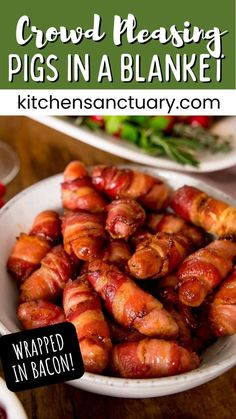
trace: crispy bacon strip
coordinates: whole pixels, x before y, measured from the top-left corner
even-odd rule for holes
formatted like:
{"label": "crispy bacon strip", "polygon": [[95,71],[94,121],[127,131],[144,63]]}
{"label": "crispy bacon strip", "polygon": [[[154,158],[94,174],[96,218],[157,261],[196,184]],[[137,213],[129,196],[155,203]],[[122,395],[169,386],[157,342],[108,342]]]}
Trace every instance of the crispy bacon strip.
{"label": "crispy bacon strip", "polygon": [[40,268],[31,274],[20,287],[20,301],[22,302],[41,299],[51,300],[55,300],[60,296],[65,285],[69,279],[72,275],[71,263],[69,257],[65,252],[62,245],[59,245],[55,247],[42,259]]}
{"label": "crispy bacon strip", "polygon": [[105,302],[106,308],[113,316],[116,321],[121,325],[128,328],[134,328],[146,336],[163,337],[176,337],[178,333],[178,327],[176,323],[159,301],[140,288],[126,275],[113,265],[97,260],[89,264],[89,268],[87,278],[93,287],[99,294]]}
{"label": "crispy bacon strip", "polygon": [[36,301],[31,301],[20,304],[17,311],[17,316],[22,324],[24,329],[32,329],[42,327],[59,323],[65,321],[65,316],[63,310],[58,306],[51,302],[41,299]]}
{"label": "crispy bacon strip", "polygon": [[98,190],[107,194],[110,198],[135,199],[144,207],[154,211],[158,211],[167,206],[170,195],[170,189],[163,181],[148,174],[128,169],[120,169],[114,166],[96,166],[93,171],[92,175],[93,183]]}
{"label": "crispy bacon strip", "polygon": [[212,329],[215,336],[222,336],[231,335],[236,333],[236,269],[235,268],[231,274],[228,277],[220,286],[219,290],[215,294],[213,301],[211,305],[209,317],[211,324]]}
{"label": "crispy bacon strip", "polygon": [[215,240],[207,246],[190,255],[183,263],[179,269],[178,273],[179,285],[179,298],[184,304],[196,307],[202,303],[208,293],[210,293],[227,275],[233,267],[233,263],[236,257],[236,243],[234,243],[229,240]]}
{"label": "crispy bacon strip", "polygon": [[73,323],[76,328],[77,335],[79,340],[81,352],[86,372],[101,373],[106,368],[111,347],[111,342],[107,323],[102,312],[100,300],[96,292],[92,288],[86,280],[86,275],[74,281],[69,281],[63,291],[63,305],[67,320]]}
{"label": "crispy bacon strip", "polygon": [[69,164],[66,168],[64,172],[64,181],[61,186],[62,197],[63,207],[67,209],[75,211],[78,210],[84,210],[90,212],[96,213],[101,212],[105,209],[106,203],[105,201],[95,188],[92,183],[91,177],[87,173],[85,166],[79,161],[74,161]]}
{"label": "crispy bacon strip", "polygon": [[65,251],[70,255],[76,255],[78,258],[86,261],[101,256],[103,249],[104,240],[106,239],[106,235],[103,223],[103,219],[100,215],[87,213],[83,212],[78,212],[74,213],[69,213],[64,216],[62,223],[62,231]]}
{"label": "crispy bacon strip", "polygon": [[157,233],[157,234],[146,239],[138,244],[136,251],[128,262],[128,266],[131,274],[138,279],[154,279],[162,277],[170,273],[177,268],[177,267],[185,258],[190,253],[191,247],[189,239],[185,236],[178,234],[173,235],[165,233]]}
{"label": "crispy bacon strip", "polygon": [[199,366],[200,360],[196,354],[187,350],[176,343],[168,341],[155,339],[144,339],[137,342],[122,343],[114,346],[112,351],[111,362],[111,369],[114,374],[126,378],[154,378],[174,375],[186,372],[196,368]]}
{"label": "crispy bacon strip", "polygon": [[236,208],[230,207],[227,203],[211,197],[204,192],[194,187],[185,185],[177,190],[173,196],[170,205],[175,212],[187,221],[191,221],[192,223],[205,229],[207,232],[215,234],[219,236],[236,235]]}
{"label": "crispy bacon strip", "polygon": [[188,237],[194,246],[195,249],[203,247],[206,243],[206,237],[203,231],[199,228],[186,222],[184,219],[173,214],[164,214],[149,213],[146,219],[146,224],[149,229],[154,233],[162,232],[172,234],[180,233]]}
{"label": "crispy bacon strip", "polygon": [[115,200],[107,207],[108,213],[106,221],[106,229],[113,239],[123,239],[127,240],[144,222],[145,218],[145,212],[139,203],[134,200],[126,199],[118,199],[120,200]]}

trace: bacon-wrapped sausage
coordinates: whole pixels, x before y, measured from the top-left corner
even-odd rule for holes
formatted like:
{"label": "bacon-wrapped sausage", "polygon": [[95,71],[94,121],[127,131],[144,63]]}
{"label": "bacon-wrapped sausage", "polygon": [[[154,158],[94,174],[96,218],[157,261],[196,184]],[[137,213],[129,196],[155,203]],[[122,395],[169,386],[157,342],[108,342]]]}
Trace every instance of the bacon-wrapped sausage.
{"label": "bacon-wrapped sausage", "polygon": [[59,214],[55,211],[50,210],[46,210],[38,214],[35,219],[32,228],[30,232],[30,235],[45,239],[46,240],[52,245],[54,246],[60,241],[61,235],[61,222],[59,216]]}
{"label": "bacon-wrapped sausage", "polygon": [[49,243],[45,240],[37,237],[28,235],[21,233],[16,243],[13,248],[10,256],[7,262],[7,268],[14,278],[20,283],[24,282],[26,278],[30,276],[32,272],[36,270],[40,265],[41,260],[44,258],[49,251],[51,247]]}
{"label": "bacon-wrapped sausage", "polygon": [[66,167],[63,174],[64,180],[66,182],[73,181],[74,179],[84,177],[88,175],[88,174],[87,170],[85,166],[81,161],[75,160],[76,161],[71,161]]}
{"label": "bacon-wrapped sausage", "polygon": [[103,249],[103,244],[106,237],[103,220],[101,216],[96,214],[92,214],[83,212],[77,212],[75,213],[69,213],[64,216],[62,223],[62,231],[64,243],[64,247],[66,252],[71,255],[75,254],[78,258],[86,261],[101,256]]}
{"label": "bacon-wrapped sausage", "polygon": [[87,278],[93,287],[99,294],[105,302],[106,308],[113,316],[116,321],[123,326],[129,328],[135,328],[141,333],[147,336],[164,337],[176,337],[178,333],[178,326],[169,313],[165,310],[160,302],[152,296],[140,288],[126,275],[113,265],[97,260],[89,264],[89,268]]}
{"label": "bacon-wrapped sausage", "polygon": [[74,281],[69,281],[63,291],[63,305],[67,320],[73,323],[76,328],[77,335],[79,340],[81,352],[86,372],[101,373],[106,367],[108,362],[109,352],[111,348],[111,342],[109,334],[109,329],[102,312],[100,301],[99,297],[86,280],[86,275]]}
{"label": "bacon-wrapped sausage", "polygon": [[121,199],[115,200],[108,206],[108,212],[106,222],[106,230],[108,231],[112,238],[123,239],[127,240],[144,222],[145,218],[145,212],[141,206],[135,200],[127,199]]}
{"label": "bacon-wrapped sausage", "polygon": [[204,192],[194,187],[185,185],[176,191],[173,196],[170,205],[175,212],[187,221],[191,221],[192,223],[205,229],[207,232],[215,234],[219,236],[236,235],[236,208],[231,207],[224,202],[209,196]]}
{"label": "bacon-wrapped sausage", "polygon": [[59,245],[55,247],[42,259],[40,268],[31,274],[20,287],[20,302],[42,299],[49,300],[55,300],[60,296],[65,285],[69,279],[72,275],[71,263],[69,257],[65,252],[62,245]]}
{"label": "bacon-wrapped sausage", "polygon": [[106,203],[102,197],[95,188],[92,183],[91,177],[87,173],[85,166],[79,161],[74,161],[69,164],[66,168],[64,172],[64,181],[61,186],[62,197],[63,207],[70,210],[83,210],[95,213],[103,211],[106,205]]}
{"label": "bacon-wrapped sausage", "polygon": [[211,324],[212,329],[215,336],[222,336],[231,335],[236,333],[236,267],[229,277],[221,284],[219,289],[216,293],[212,302],[210,310],[209,317]]}
{"label": "bacon-wrapped sausage", "polygon": [[17,310],[17,316],[22,324],[24,329],[32,329],[42,327],[59,323],[65,321],[65,316],[63,310],[59,307],[53,303],[45,300],[40,299],[36,301],[30,301],[20,304]]}
{"label": "bacon-wrapped sausage", "polygon": [[155,339],[144,339],[137,342],[122,343],[114,346],[112,351],[111,364],[111,369],[114,374],[126,378],[154,378],[174,375],[186,372],[198,367],[200,362],[199,358],[195,353],[191,352],[174,342]]}
{"label": "bacon-wrapped sausage", "polygon": [[115,239],[110,239],[105,250],[103,260],[109,262],[118,266],[119,267],[124,267],[132,256],[131,251],[130,245],[128,243],[121,240]]}
{"label": "bacon-wrapped sausage", "polygon": [[236,257],[236,243],[234,243],[229,240],[215,240],[207,246],[190,255],[183,263],[179,269],[178,273],[179,285],[179,295],[180,299],[184,304],[192,306],[199,306],[203,301],[208,293],[210,293],[227,275],[233,267],[233,263]]}
{"label": "bacon-wrapped sausage", "polygon": [[154,279],[162,277],[172,272],[185,258],[192,248],[189,240],[187,237],[180,234],[171,235],[166,233],[157,233],[157,234],[138,244],[136,251],[128,262],[128,266],[131,274],[138,279]]}
{"label": "bacon-wrapped sausage", "polygon": [[46,255],[52,246],[56,244],[59,240],[61,235],[61,227],[59,217],[56,211],[47,210],[38,214],[35,219],[31,230],[29,234],[21,233],[12,251],[7,263],[7,268],[8,270],[18,282],[22,282],[35,270],[40,266],[40,262]]}
{"label": "bacon-wrapped sausage", "polygon": [[186,222],[184,219],[173,214],[161,214],[151,213],[147,215],[146,223],[147,227],[154,233],[162,232],[172,234],[180,233],[184,235],[189,238],[193,245],[195,249],[203,247],[206,243],[206,237],[203,231],[199,228]]}
{"label": "bacon-wrapped sausage", "polygon": [[97,189],[107,194],[111,198],[131,199],[135,199],[144,207],[154,211],[158,211],[167,206],[170,195],[170,188],[163,181],[148,174],[128,169],[120,169],[114,166],[96,166],[93,171],[92,175],[93,183]]}

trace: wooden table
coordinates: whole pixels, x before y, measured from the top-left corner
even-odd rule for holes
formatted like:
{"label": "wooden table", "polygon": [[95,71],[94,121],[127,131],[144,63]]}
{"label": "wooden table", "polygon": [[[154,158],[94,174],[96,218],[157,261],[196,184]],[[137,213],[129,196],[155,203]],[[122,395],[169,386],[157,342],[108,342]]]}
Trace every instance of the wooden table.
{"label": "wooden table", "polygon": [[[18,395],[29,417],[33,419],[94,419],[103,419],[107,418],[118,419],[173,419],[195,419],[199,418],[230,419],[236,417],[236,367],[227,373],[207,384],[186,392],[166,397],[143,399],[125,399],[102,396],[82,391],[63,384],[54,385],[20,393]],[[106,163],[117,163],[124,162],[124,160],[93,148],[50,129],[24,117],[0,117],[0,137],[13,146],[17,152],[20,159],[21,167],[19,174],[8,187],[6,199],[10,198],[23,189],[43,178],[61,172],[67,163],[73,159],[81,159],[87,164]],[[231,169],[227,171],[209,175],[207,180],[218,184],[221,188],[236,196],[236,169]]]}

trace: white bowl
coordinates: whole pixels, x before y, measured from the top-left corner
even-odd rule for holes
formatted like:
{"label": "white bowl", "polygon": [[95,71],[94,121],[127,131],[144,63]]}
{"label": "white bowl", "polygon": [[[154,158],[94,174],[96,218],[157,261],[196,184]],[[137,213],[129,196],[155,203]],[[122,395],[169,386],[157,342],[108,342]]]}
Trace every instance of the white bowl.
{"label": "white bowl", "polygon": [[7,419],[27,419],[27,417],[25,412],[19,400],[15,394],[13,392],[9,391],[4,380],[0,377],[0,406],[5,409],[7,415]]}
{"label": "white bowl", "polygon": [[[21,231],[28,231],[36,215],[41,211],[48,209],[60,210],[61,206],[60,185],[63,175],[57,175],[40,182],[20,193],[2,208],[0,212],[0,247],[1,251],[0,264],[0,279],[1,283],[0,304],[0,333],[4,334],[18,331],[20,327],[16,317],[17,290],[13,280],[9,276],[6,270],[6,262],[16,238]],[[204,352],[202,362],[199,368],[191,372],[171,377],[154,379],[122,379],[86,373],[80,378],[69,383],[74,386],[95,393],[119,397],[140,398],[161,396],[180,392],[197,386],[209,381],[225,372],[236,364],[236,335],[220,339]],[[192,185],[202,189],[214,196],[223,199],[231,204],[236,205],[236,201],[214,188],[209,186],[202,182],[184,174],[137,166],[133,166],[141,170],[165,178],[174,189],[186,184]]]}

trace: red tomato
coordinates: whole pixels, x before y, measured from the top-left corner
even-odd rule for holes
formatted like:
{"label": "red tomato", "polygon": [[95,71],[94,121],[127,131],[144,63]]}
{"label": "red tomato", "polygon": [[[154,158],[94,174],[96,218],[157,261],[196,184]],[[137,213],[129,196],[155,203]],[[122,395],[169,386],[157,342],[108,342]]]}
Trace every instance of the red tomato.
{"label": "red tomato", "polygon": [[91,119],[97,122],[99,122],[104,121],[104,120],[103,116],[99,115],[101,116],[91,116]]}
{"label": "red tomato", "polygon": [[4,196],[6,192],[6,188],[5,185],[0,182],[0,197]]}
{"label": "red tomato", "polygon": [[210,116],[206,116],[207,115],[203,116],[189,116],[186,121],[187,121],[188,124],[195,126],[202,126],[203,128],[207,128],[211,125],[212,121],[212,117]]}
{"label": "red tomato", "polygon": [[0,208],[2,208],[4,204],[4,200],[3,202],[2,198],[0,198]]}
{"label": "red tomato", "polygon": [[90,119],[94,121],[94,122],[102,128],[104,127],[104,117],[100,115],[101,116],[90,116]]}
{"label": "red tomato", "polygon": [[119,128],[118,131],[117,130],[114,134],[113,132],[113,136],[117,138],[121,138],[122,130],[122,128]]}

